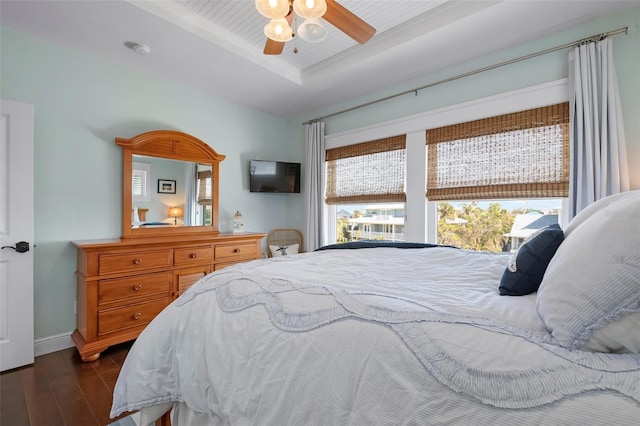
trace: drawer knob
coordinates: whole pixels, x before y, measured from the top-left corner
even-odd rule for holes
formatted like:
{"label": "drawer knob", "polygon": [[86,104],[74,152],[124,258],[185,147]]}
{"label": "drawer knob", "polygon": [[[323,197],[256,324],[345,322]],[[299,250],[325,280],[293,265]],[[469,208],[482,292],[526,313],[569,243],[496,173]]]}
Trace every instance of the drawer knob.
{"label": "drawer knob", "polygon": [[142,286],[141,284],[137,284],[133,287],[134,291],[138,291],[141,290]]}
{"label": "drawer knob", "polygon": [[191,252],[190,257],[194,259],[198,257],[198,254],[196,253],[192,253]]}
{"label": "drawer knob", "polygon": [[135,320],[137,320],[141,318],[142,314],[140,313],[135,313],[134,316],[133,316]]}
{"label": "drawer knob", "polygon": [[138,265],[142,263],[142,259],[138,259],[140,258],[136,259],[132,262],[137,265]]}
{"label": "drawer knob", "polygon": [[240,251],[240,249],[238,248],[236,248],[232,251],[235,253],[239,253]]}

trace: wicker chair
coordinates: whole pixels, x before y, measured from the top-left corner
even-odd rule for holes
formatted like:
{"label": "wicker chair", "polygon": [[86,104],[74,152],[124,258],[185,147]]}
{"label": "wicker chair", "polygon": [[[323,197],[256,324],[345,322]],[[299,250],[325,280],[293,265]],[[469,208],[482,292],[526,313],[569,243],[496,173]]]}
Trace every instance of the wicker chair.
{"label": "wicker chair", "polygon": [[298,244],[298,253],[304,252],[303,243],[303,235],[298,229],[288,228],[275,228],[270,231],[267,236],[267,257],[271,257],[271,252],[268,246],[289,246],[293,244]]}

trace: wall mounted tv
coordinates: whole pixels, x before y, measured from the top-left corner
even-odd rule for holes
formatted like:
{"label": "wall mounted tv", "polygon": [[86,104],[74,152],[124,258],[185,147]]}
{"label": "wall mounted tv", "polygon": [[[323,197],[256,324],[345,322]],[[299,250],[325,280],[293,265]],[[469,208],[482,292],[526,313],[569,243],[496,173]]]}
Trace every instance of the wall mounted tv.
{"label": "wall mounted tv", "polygon": [[276,161],[250,160],[250,192],[292,193],[300,193],[300,173],[301,163],[296,163],[282,162]]}

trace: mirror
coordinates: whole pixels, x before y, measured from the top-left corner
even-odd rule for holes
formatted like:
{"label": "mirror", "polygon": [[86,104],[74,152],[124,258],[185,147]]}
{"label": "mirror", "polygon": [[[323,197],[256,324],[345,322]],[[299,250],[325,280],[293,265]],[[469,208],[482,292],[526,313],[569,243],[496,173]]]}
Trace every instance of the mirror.
{"label": "mirror", "polygon": [[211,182],[212,170],[211,165],[194,162],[133,154],[132,173],[132,210],[131,227],[136,228],[155,226],[211,226],[212,212],[211,206],[212,194]]}
{"label": "mirror", "polygon": [[225,157],[216,153],[211,147],[195,137],[177,131],[155,131],[145,133],[130,139],[116,138],[116,143],[123,148],[123,238],[218,232],[218,165]]}

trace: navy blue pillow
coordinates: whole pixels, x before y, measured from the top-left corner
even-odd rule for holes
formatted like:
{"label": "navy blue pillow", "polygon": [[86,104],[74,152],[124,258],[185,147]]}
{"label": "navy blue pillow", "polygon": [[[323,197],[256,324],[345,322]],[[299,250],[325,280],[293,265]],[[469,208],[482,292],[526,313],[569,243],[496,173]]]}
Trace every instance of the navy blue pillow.
{"label": "navy blue pillow", "polygon": [[541,229],[529,237],[512,257],[509,262],[502,276],[499,287],[500,295],[517,296],[526,295],[537,291],[549,263],[558,248],[564,239],[564,233],[558,224],[553,224]]}

